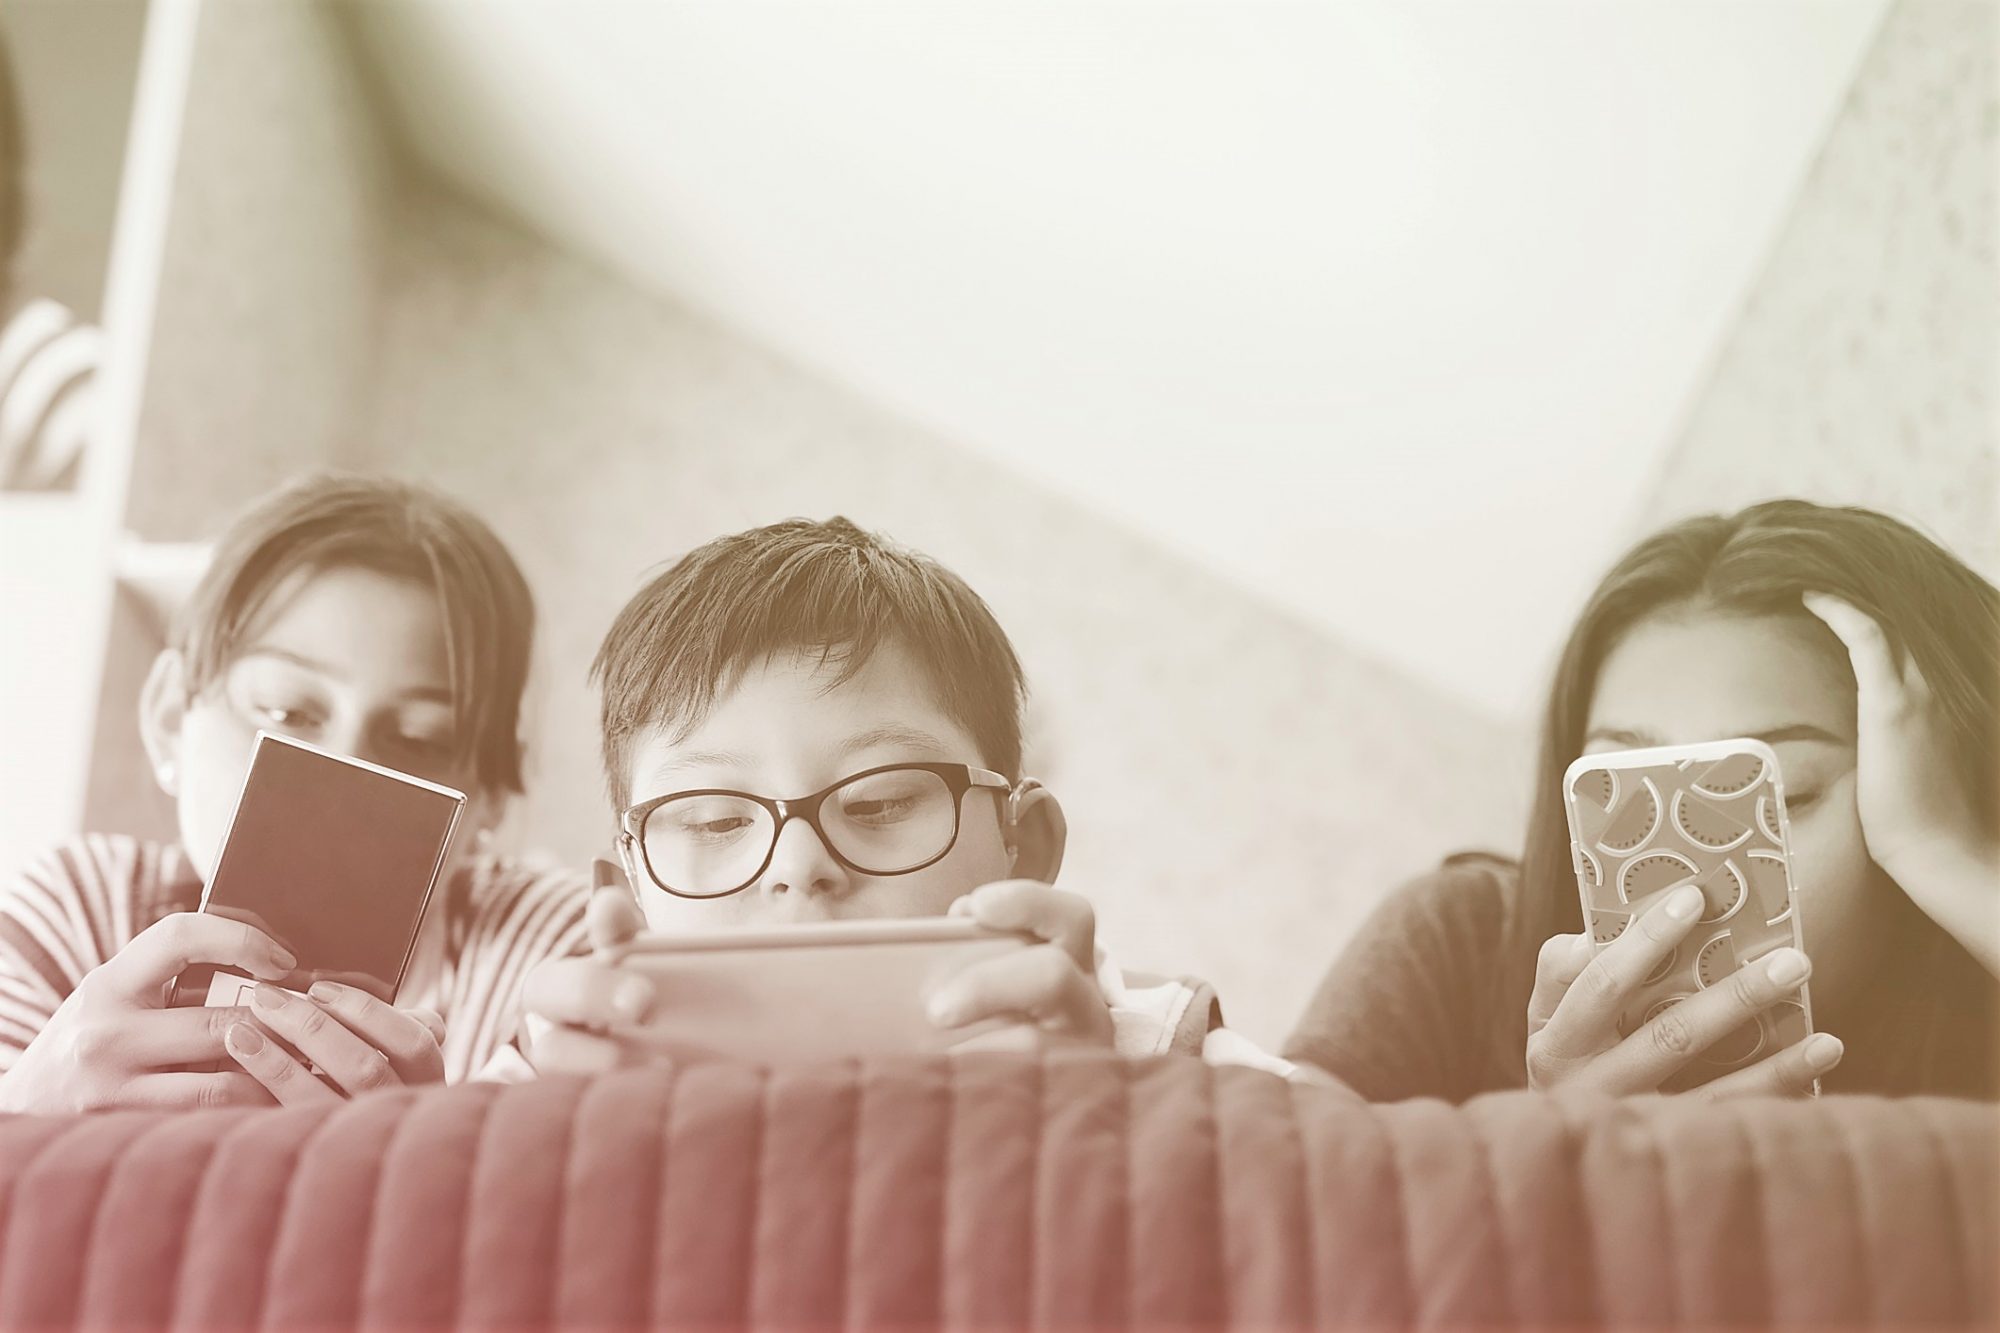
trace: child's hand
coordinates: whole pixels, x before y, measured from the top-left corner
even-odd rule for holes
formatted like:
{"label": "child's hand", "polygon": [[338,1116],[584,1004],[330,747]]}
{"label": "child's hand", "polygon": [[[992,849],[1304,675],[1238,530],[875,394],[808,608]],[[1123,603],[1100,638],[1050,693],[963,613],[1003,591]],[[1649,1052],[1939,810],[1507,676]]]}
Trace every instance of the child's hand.
{"label": "child's hand", "polygon": [[0,1111],[53,1114],[119,1107],[186,1108],[270,1103],[268,1095],[251,1076],[229,1067],[220,1072],[189,1072],[184,1066],[226,1061],[225,1034],[249,1012],[237,1007],[166,1007],[167,985],[183,970],[197,964],[229,965],[271,982],[286,978],[297,961],[262,931],[218,915],[175,912],[147,928],[110,959],[87,974],[0,1082]]}
{"label": "child's hand", "polygon": [[1956,775],[1946,740],[1950,723],[1940,717],[1927,684],[1913,661],[1899,659],[1877,622],[1847,603],[1825,594],[1806,594],[1804,606],[1830,628],[1847,649],[1857,684],[1856,805],[1869,855],[1925,913],[1956,938],[1991,972],[2000,972],[2000,846]]}
{"label": "child's hand", "polygon": [[[524,1026],[520,1048],[539,1073],[589,1074],[616,1068],[626,1057],[625,1047],[605,1033],[611,1027],[641,1022],[650,1014],[657,999],[651,981],[641,974],[583,956],[543,961],[528,974],[523,989]],[[627,889],[612,884],[595,890],[587,911],[586,930],[593,949],[630,941],[645,925]]]}
{"label": "child's hand", "polygon": [[[1533,1089],[1579,1088],[1617,1096],[1653,1092],[1690,1060],[1764,1010],[1794,994],[1810,972],[1810,962],[1798,950],[1785,948],[1747,964],[1725,981],[1687,998],[1621,1039],[1616,1023],[1621,1008],[1691,929],[1704,904],[1701,890],[1689,884],[1668,894],[1600,951],[1583,935],[1554,935],[1542,948],[1528,1014],[1527,1077]],[[1842,1058],[1842,1043],[1822,1032],[1747,1067],[1726,1074],[1698,1089],[1701,1096],[1803,1095]]]}
{"label": "child's hand", "polygon": [[937,987],[928,998],[929,1013],[940,1027],[959,1028],[994,1017],[1015,1020],[1015,1026],[965,1042],[958,1049],[1007,1049],[1067,1040],[1110,1046],[1113,1034],[1112,1017],[1095,979],[1094,912],[1088,900],[1035,881],[1014,880],[987,884],[951,905],[951,914],[969,916],[988,928],[1032,934],[1044,943],[972,963]]}
{"label": "child's hand", "polygon": [[[358,988],[322,980],[313,983],[306,999],[273,985],[259,985],[253,992],[251,1012],[256,1020],[233,1023],[226,1035],[228,1054],[282,1105],[311,1105],[391,1087],[442,1082],[444,1025],[440,1015],[425,1009],[400,1010]],[[268,1037],[260,1028],[281,1038],[304,1058],[303,1062]]]}

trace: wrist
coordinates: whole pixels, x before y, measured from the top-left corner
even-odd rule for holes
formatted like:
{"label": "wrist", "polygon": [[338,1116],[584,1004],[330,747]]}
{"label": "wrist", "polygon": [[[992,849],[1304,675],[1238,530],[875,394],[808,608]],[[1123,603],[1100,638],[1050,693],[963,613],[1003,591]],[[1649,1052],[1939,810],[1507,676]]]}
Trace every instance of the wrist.
{"label": "wrist", "polygon": [[1892,863],[1883,862],[1883,868],[1910,897],[1921,905],[1935,901],[1941,905],[1959,899],[1971,904],[1993,897],[1995,888],[2000,886],[2000,849],[1971,849],[1955,843],[1945,843],[1903,850]]}
{"label": "wrist", "polygon": [[2000,856],[1989,850],[1944,845],[1903,856],[1895,866],[1882,866],[1914,904],[1937,925],[1956,938],[1991,971],[2000,965]]}

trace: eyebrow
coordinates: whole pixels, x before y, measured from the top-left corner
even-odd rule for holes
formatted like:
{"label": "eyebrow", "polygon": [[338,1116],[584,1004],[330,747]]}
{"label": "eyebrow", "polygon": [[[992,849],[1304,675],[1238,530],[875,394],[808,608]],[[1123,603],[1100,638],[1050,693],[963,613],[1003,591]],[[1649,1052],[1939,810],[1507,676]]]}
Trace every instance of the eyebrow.
{"label": "eyebrow", "polygon": [[[1852,748],[1855,741],[1814,725],[1797,723],[1757,732],[1746,733],[1747,737],[1768,744],[1806,741]],[[1664,744],[1657,737],[1647,731],[1622,728],[1593,728],[1586,736],[1586,742],[1609,741],[1632,748],[1647,748]]]}
{"label": "eyebrow", "polygon": [[676,773],[699,767],[741,767],[746,761],[742,754],[716,751],[686,751],[664,760],[649,771],[649,777],[655,784]]}
{"label": "eyebrow", "polygon": [[947,748],[941,739],[920,729],[901,725],[887,725],[868,729],[853,735],[839,748],[843,757],[878,746],[901,745],[941,752]]}
{"label": "eyebrow", "polygon": [[[252,657],[268,657],[278,659],[341,683],[346,683],[347,679],[343,673],[329,664],[287,649],[258,644],[239,654],[239,660]],[[449,705],[452,701],[452,694],[449,688],[441,686],[421,686],[400,692],[397,698],[414,701],[436,702]]]}

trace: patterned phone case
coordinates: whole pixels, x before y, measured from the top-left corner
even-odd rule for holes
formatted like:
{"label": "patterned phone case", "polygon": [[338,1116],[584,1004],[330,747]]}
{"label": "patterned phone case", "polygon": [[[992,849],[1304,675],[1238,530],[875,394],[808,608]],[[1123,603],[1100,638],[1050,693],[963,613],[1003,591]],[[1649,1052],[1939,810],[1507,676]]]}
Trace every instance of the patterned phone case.
{"label": "patterned phone case", "polygon": [[[1601,949],[1668,891],[1691,881],[1701,886],[1708,900],[1699,922],[1620,1013],[1619,1031],[1628,1034],[1669,1006],[1724,979],[1738,968],[1787,944],[1803,948],[1780,775],[1775,754],[1761,742],[1744,739],[1584,756],[1565,774],[1565,799],[1585,926]],[[1812,1033],[1809,998],[1802,987],[1797,1000],[1776,1005],[1697,1056],[1662,1090],[1684,1090],[1792,1045]]]}

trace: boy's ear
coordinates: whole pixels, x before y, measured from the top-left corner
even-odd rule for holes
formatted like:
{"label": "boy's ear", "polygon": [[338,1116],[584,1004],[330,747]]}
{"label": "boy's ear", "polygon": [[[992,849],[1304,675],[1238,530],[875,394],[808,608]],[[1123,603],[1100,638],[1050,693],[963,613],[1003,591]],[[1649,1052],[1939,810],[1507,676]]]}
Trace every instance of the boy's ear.
{"label": "boy's ear", "polygon": [[[593,866],[593,890],[615,884],[622,878],[624,888],[635,904],[639,903],[638,885],[643,882],[639,851],[635,840],[621,829],[615,836],[616,865],[600,859]],[[614,877],[606,872],[618,870],[620,876]]]}
{"label": "boy's ear", "polygon": [[1033,880],[1053,884],[1057,879],[1066,846],[1067,830],[1066,818],[1056,797],[1046,788],[1034,784],[1011,797],[1013,819],[1009,830],[1010,875],[1014,878]]}
{"label": "boy's ear", "polygon": [[157,654],[141,691],[138,722],[142,740],[158,786],[169,797],[177,796],[178,789],[181,734],[189,704],[184,659],[176,649],[168,648]]}

